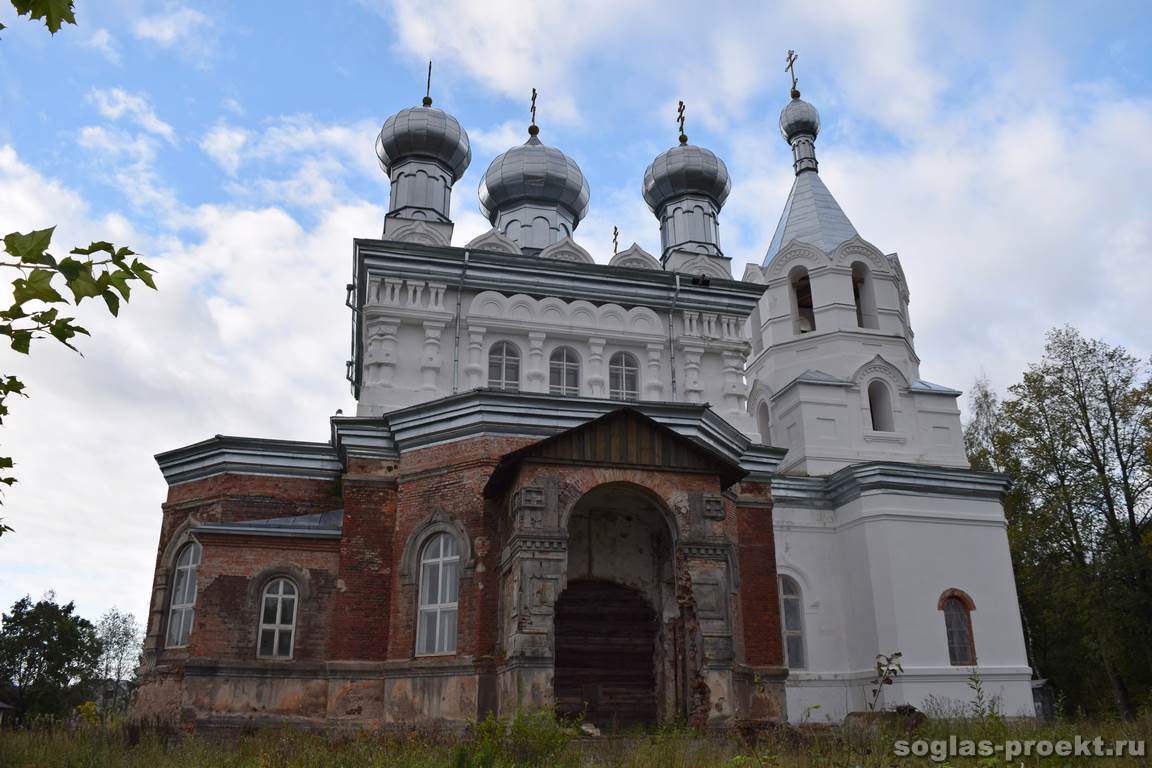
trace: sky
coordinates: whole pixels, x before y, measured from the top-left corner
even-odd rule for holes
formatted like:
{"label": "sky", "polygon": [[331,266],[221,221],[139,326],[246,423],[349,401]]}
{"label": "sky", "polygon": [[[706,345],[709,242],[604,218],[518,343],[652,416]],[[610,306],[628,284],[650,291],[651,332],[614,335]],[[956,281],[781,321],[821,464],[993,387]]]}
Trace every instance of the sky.
{"label": "sky", "polygon": [[576,159],[592,187],[591,209],[574,236],[600,263],[610,259],[614,225],[622,242],[658,252],[658,226],[639,193],[646,164],[676,142],[676,103],[687,102],[687,135],[726,160],[734,185],[721,217],[721,243],[737,277],[764,257],[792,181],[791,155],[776,126],[791,83],[783,69],[787,49],[796,49],[800,90],[821,113],[820,174],[864,239],[901,258],[912,292],[911,314],[923,378],[965,390],[982,371],[1001,393],[1041,354],[1046,330],[1067,323],[1146,358],[1151,354],[1152,136],[1152,6],[1139,2],[728,2],[334,0],[327,2],[76,0],[77,23],[54,35],[0,6],[0,169],[0,228],[22,232],[56,225],[55,254],[102,238],[133,247],[157,271],[158,293],[139,288],[116,320],[93,303],[80,306],[77,317],[92,333],[77,354],[44,340],[26,357],[2,349],[0,369],[29,385],[0,430],[0,452],[15,457],[18,483],[5,494],[0,514],[16,531],[0,538],[0,609],[50,590],[92,619],[114,606],[146,618],[166,486],[152,456],[218,434],[325,441],[329,415],[354,408],[344,374],[352,322],[344,301],[354,237],[378,237],[387,205],[387,183],[373,152],[374,135],[389,114],[420,103],[431,58],[433,99],[459,119],[471,138],[474,160],[454,192],[455,246],[489,228],[477,210],[476,185],[494,156],[526,139],[530,90],[537,87],[540,138]]}

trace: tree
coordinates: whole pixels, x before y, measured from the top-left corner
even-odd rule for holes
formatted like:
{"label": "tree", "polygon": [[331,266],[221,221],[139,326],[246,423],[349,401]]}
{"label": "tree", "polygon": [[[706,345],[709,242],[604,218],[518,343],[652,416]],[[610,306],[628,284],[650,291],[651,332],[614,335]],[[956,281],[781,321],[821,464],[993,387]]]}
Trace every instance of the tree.
{"label": "tree", "polygon": [[74,615],[74,604],[60,605],[56,603],[54,594],[50,593],[35,604],[26,596],[14,604],[11,613],[3,615],[0,630],[0,685],[20,716],[41,715],[63,716],[68,713],[85,694],[89,683],[96,674],[101,648],[95,629],[89,621]]}
{"label": "tree", "polygon": [[973,402],[973,416],[964,433],[974,467],[1010,472],[1016,483],[1006,503],[1010,541],[1033,658],[1065,693],[1088,709],[1100,706],[1096,691],[1111,690],[1114,707],[1126,718],[1134,715],[1135,702],[1152,691],[1152,561],[1148,540],[1152,521],[1152,376],[1147,365],[1117,346],[1082,337],[1073,327],[1050,330],[1041,362],[1030,365],[1021,382],[1011,387],[1002,406],[979,380]]}
{"label": "tree", "polygon": [[[70,256],[58,260],[48,252],[55,227],[23,233],[13,232],[3,238],[5,258],[0,257],[0,267],[12,276],[12,305],[0,313],[0,332],[15,351],[28,355],[33,339],[52,338],[78,352],[72,341],[78,335],[90,335],[73,317],[61,315],[61,308],[79,304],[86,298],[102,297],[111,315],[117,316],[121,301],[129,301],[133,281],[138,281],[155,290],[151,268],[133,257],[137,254],[127,248],[100,241],[83,248],[73,248]],[[72,0],[11,0],[18,15],[26,15],[33,20],[42,19],[53,35],[65,22],[76,25]],[[16,376],[0,371],[0,426],[9,412],[8,398],[15,395],[26,397],[25,384]],[[12,457],[0,456],[0,485],[10,486],[17,481],[9,472],[15,466]],[[13,530],[0,519],[0,536]],[[64,288],[72,297],[65,298]]]}
{"label": "tree", "polygon": [[96,633],[101,645],[99,668],[101,683],[106,694],[103,703],[105,710],[116,711],[127,704],[128,687],[135,677],[135,668],[141,651],[141,635],[140,628],[133,614],[119,611],[114,606],[104,614],[96,625]]}

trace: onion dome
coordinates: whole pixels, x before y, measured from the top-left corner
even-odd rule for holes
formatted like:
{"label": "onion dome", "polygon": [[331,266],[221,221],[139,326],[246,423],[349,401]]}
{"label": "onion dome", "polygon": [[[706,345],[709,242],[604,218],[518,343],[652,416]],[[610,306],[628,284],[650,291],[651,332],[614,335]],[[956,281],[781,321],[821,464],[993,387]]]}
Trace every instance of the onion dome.
{"label": "onion dome", "polygon": [[808,136],[815,139],[818,134],[820,125],[819,115],[815,107],[809,103],[800,99],[800,91],[793,90],[791,100],[781,112],[779,121],[781,133],[785,140],[791,144],[792,140],[799,136]]}
{"label": "onion dome", "polygon": [[710,199],[718,209],[722,207],[731,190],[731,180],[724,162],[712,152],[705,148],[687,144],[684,137],[681,144],[668,150],[657,157],[646,170],[643,183],[643,193],[645,200],[652,211],[658,213],[663,205],[674,198],[686,195],[699,195]]}
{"label": "onion dome", "polygon": [[407,159],[430,159],[445,167],[452,173],[454,181],[459,179],[467,169],[471,160],[470,143],[466,132],[452,115],[431,106],[431,99],[425,99],[425,106],[404,109],[386,120],[376,141],[376,151],[385,174],[399,161]]}
{"label": "onion dome", "polygon": [[538,130],[530,131],[530,138],[522,145],[513,148],[495,158],[488,168],[479,186],[480,211],[495,226],[499,212],[519,203],[527,203],[564,209],[572,218],[573,229],[587,213],[590,197],[589,186],[577,163],[558,149],[544,145],[538,138]]}

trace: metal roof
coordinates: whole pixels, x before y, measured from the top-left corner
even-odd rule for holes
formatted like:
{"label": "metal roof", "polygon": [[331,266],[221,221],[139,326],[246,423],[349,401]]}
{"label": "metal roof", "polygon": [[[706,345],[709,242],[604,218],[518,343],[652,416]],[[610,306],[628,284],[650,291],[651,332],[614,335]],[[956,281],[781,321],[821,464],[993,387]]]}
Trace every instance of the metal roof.
{"label": "metal roof", "polygon": [[859,235],[816,171],[809,171],[797,175],[775,233],[762,265],[767,266],[783,247],[795,240],[815,246],[829,253],[842,243]]}

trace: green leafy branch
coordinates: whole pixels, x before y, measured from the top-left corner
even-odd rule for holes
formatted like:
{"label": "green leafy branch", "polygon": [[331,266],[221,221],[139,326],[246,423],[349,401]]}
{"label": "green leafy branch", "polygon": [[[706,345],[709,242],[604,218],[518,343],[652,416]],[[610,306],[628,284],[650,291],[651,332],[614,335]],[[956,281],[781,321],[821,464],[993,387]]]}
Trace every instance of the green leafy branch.
{"label": "green leafy branch", "polygon": [[[156,288],[152,268],[135,258],[137,254],[127,247],[117,247],[106,241],[93,242],[89,246],[72,249],[69,256],[58,259],[48,252],[55,227],[24,233],[14,232],[3,237],[5,258],[0,257],[0,268],[11,270],[19,275],[12,280],[12,306],[0,312],[0,333],[7,338],[12,349],[28,355],[33,339],[52,338],[79,353],[73,341],[79,335],[91,335],[71,316],[61,314],[62,307],[78,306],[86,299],[99,297],[113,316],[118,315],[121,303],[129,301],[134,282],[140,282],[152,289]],[[8,414],[7,397],[15,395],[26,397],[25,386],[15,375],[0,375],[0,425]],[[0,457],[0,484],[11,486],[16,480],[7,472],[14,466],[11,457]],[[0,523],[0,535],[12,529]]]}
{"label": "green leafy branch", "polygon": [[[45,24],[51,33],[55,34],[65,22],[75,25],[74,0],[10,0],[18,15],[27,16],[33,21],[43,19]],[[0,30],[4,29],[6,25],[0,24]]]}

